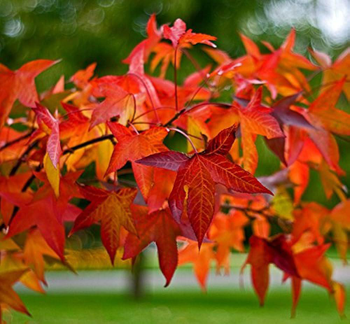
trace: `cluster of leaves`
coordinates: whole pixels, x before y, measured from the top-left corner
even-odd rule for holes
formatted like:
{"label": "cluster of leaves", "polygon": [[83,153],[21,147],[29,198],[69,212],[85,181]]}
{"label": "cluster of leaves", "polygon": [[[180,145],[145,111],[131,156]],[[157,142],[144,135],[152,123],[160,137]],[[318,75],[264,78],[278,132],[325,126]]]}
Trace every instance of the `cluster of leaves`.
{"label": "cluster of leaves", "polygon": [[[251,265],[252,283],[262,305],[269,285],[269,265],[274,264],[292,284],[294,314],[304,279],[324,287],[334,297],[340,314],[344,312],[345,288],[332,279],[332,268],[324,253],[334,241],[342,260],[346,260],[350,222],[349,211],[350,203],[340,179],[345,173],[339,165],[339,151],[335,136],[350,136],[350,114],[336,107],[341,93],[350,100],[350,80],[345,78],[350,71],[350,52],[346,52],[333,63],[326,54],[311,51],[315,63],[293,52],[295,33],[293,29],[282,46],[277,49],[263,41],[268,53],[263,55],[255,43],[241,34],[247,55],[234,59],[214,46],[214,36],[193,33],[180,18],[172,26],[164,25],[159,29],[152,15],[147,27],[148,38],[138,44],[125,61],[129,68],[125,75],[94,76],[95,63],[74,74],[68,82],[72,87],[67,87],[63,77],[50,89],[39,95],[35,86],[36,76],[57,62],[46,60],[31,61],[15,72],[0,64],[0,195],[1,199],[0,282],[0,312],[8,307],[29,314],[11,286],[18,281],[39,292],[43,292],[45,261],[60,262],[70,268],[69,251],[65,246],[67,228],[71,228],[69,236],[94,224],[100,224],[102,242],[113,264],[118,257],[134,260],[152,241],[157,245],[160,268],[169,285],[178,264],[192,262],[199,282],[204,290],[211,262],[215,260],[218,271],[222,268],[229,272],[231,250],[244,251],[245,228],[250,226],[253,234],[249,239],[250,247],[246,263]],[[330,210],[315,202],[302,202],[303,193],[308,186],[310,169],[319,172],[327,198],[336,193],[340,203]],[[253,176],[258,164],[257,136],[263,137],[267,147],[280,159],[280,168],[276,172],[258,180]],[[190,51],[195,44],[204,44],[203,50],[214,63],[201,69]],[[184,55],[197,69],[180,84],[177,75]],[[188,142],[187,151],[183,153],[167,148],[182,135]],[[309,84],[314,77],[323,74],[323,79],[316,98],[310,101],[310,94],[316,94]],[[166,78],[173,71],[173,81]],[[232,99],[226,100],[228,92]]]}

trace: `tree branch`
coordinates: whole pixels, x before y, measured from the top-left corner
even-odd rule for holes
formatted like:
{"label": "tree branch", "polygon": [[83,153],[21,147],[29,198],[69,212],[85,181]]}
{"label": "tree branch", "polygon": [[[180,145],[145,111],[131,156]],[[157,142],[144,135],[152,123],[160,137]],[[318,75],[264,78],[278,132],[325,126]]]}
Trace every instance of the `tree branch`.
{"label": "tree branch", "polygon": [[8,142],[4,145],[0,147],[0,151],[1,151],[23,140],[28,138],[32,135],[33,131],[32,129],[32,131],[24,135],[13,140]]}
{"label": "tree branch", "polygon": [[27,148],[19,158],[15,165],[14,166],[11,170],[9,174],[9,176],[13,176],[17,172],[21,165],[25,160],[26,157],[38,143],[40,141],[36,140],[27,147]]}
{"label": "tree branch", "polygon": [[77,145],[63,151],[62,154],[63,155],[69,154],[70,153],[74,153],[75,151],[90,145],[107,140],[113,140],[114,136],[113,134],[109,134],[107,135],[101,136],[101,137],[90,140]]}

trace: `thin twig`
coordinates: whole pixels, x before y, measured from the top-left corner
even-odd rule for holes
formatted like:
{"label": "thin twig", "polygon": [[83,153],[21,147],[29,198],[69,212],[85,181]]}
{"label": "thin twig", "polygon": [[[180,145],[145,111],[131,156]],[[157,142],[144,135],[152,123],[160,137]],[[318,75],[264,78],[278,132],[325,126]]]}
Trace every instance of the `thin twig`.
{"label": "thin twig", "polygon": [[135,73],[129,72],[128,74],[133,76],[137,78],[141,81],[145,88],[148,96],[150,100],[152,107],[153,110],[157,119],[157,120],[159,124],[160,120],[153,101],[152,96],[151,96],[148,88],[146,84],[142,78],[138,75]]}
{"label": "thin twig", "polygon": [[204,106],[211,105],[227,109],[231,108],[232,106],[231,104],[216,102],[204,102],[200,103],[190,107],[184,108],[177,113],[167,122],[162,126],[166,127],[169,126],[183,114],[200,107]]}
{"label": "thin twig", "polygon": [[62,153],[62,155],[64,155],[75,152],[75,151],[90,145],[107,140],[111,140],[115,137],[114,136],[113,134],[109,134],[87,141],[82,143],[65,150]]}
{"label": "thin twig", "polygon": [[177,53],[178,47],[175,48],[174,57],[174,76],[175,94],[175,106],[177,112],[178,110],[178,90],[177,73]]}
{"label": "thin twig", "polygon": [[31,136],[34,131],[33,129],[32,131],[24,135],[13,140],[6,143],[2,146],[0,147],[0,151],[1,151],[25,139],[26,139]]}
{"label": "thin twig", "polygon": [[177,128],[168,128],[169,131],[174,131],[179,133],[183,135],[188,141],[191,145],[195,153],[199,153],[198,152],[194,144],[188,135],[183,131]]}
{"label": "thin twig", "polygon": [[32,142],[23,153],[19,158],[14,166],[11,170],[9,174],[9,176],[11,176],[15,175],[17,171],[20,167],[21,165],[25,160],[25,159],[27,156],[34,148],[38,143],[38,140],[37,140],[33,142]]}

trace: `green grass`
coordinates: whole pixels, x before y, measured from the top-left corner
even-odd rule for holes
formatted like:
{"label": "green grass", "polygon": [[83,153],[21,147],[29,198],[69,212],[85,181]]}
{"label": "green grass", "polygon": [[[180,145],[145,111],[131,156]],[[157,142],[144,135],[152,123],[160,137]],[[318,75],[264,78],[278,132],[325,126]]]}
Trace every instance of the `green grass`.
{"label": "green grass", "polygon": [[350,323],[349,319],[341,320],[335,309],[334,301],[330,300],[324,290],[317,288],[308,288],[303,291],[297,312],[297,319],[290,320],[290,308],[291,302],[289,289],[273,287],[269,292],[265,307],[259,308],[257,300],[250,288],[245,290],[211,290],[205,294],[191,290],[165,290],[149,293],[140,301],[136,301],[123,294],[58,294],[38,295],[26,294],[21,296],[34,318],[29,318],[17,313],[12,313],[12,323],[43,324],[54,324],[58,323],[73,324],[93,324],[126,323],[130,324],[137,323],[145,324],[150,323],[181,324],[204,324],[247,323],[251,324],[268,323],[289,323],[293,324],[306,323],[316,323],[320,324],[329,323]]}

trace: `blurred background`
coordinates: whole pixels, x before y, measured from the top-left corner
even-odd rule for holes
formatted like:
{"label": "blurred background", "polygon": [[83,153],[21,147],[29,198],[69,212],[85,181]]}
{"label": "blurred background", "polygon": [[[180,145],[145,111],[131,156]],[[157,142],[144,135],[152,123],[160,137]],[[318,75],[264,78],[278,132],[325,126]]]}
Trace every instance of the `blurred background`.
{"label": "blurred background", "polygon": [[[53,59],[62,59],[62,63],[44,73],[48,86],[57,80],[60,74],[71,76],[76,70],[84,68],[92,62],[97,62],[97,72],[98,76],[109,74],[119,74],[126,71],[126,66],[120,61],[127,56],[133,47],[145,37],[145,26],[150,15],[156,12],[158,24],[171,23],[178,17],[182,18],[193,31],[210,34],[218,37],[217,44],[219,48],[226,51],[233,57],[241,56],[244,52],[238,33],[242,32],[256,41],[267,40],[278,47],[292,27],[296,27],[297,33],[296,51],[307,55],[307,48],[311,47],[325,52],[335,57],[350,44],[350,4],[349,0],[196,0],[42,0],[0,0],[0,62],[15,70],[27,61],[40,58]],[[46,82],[40,82],[40,86],[44,87]]]}

